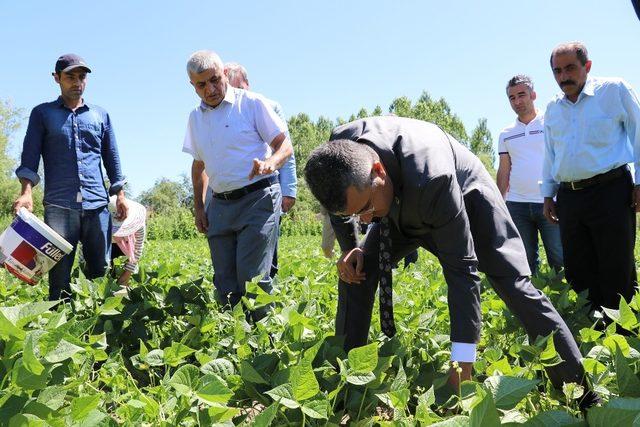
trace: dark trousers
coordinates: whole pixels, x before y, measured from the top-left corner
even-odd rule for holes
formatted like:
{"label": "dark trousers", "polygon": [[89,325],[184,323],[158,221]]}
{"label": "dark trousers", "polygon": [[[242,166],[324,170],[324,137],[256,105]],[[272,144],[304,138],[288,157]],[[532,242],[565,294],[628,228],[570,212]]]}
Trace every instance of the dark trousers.
{"label": "dark trousers", "polygon": [[[564,382],[581,383],[584,373],[580,360],[581,355],[573,336],[562,318],[549,300],[541,291],[534,287],[529,278],[525,276],[502,276],[486,275],[492,287],[514,315],[523,325],[527,333],[532,340],[539,336],[545,336],[555,331],[554,340],[555,347],[564,362],[558,365],[547,368],[548,375],[555,387],[561,387]],[[345,335],[345,351],[366,344],[372,317],[372,309],[375,301],[379,275],[378,260],[379,237],[378,224],[373,224],[361,245],[365,251],[364,266],[366,278],[361,284],[348,284],[339,280],[339,293],[336,323],[336,335]],[[429,249],[429,241],[411,241],[404,239],[396,228],[391,226],[392,244],[392,263],[396,263],[419,246]],[[477,253],[482,264],[483,253]]]}
{"label": "dark trousers", "polygon": [[564,253],[566,279],[577,293],[588,289],[588,297],[593,309],[598,309],[602,306],[610,308],[618,308],[621,295],[628,301],[632,298],[637,281],[636,276],[634,256],[636,217],[631,204],[631,196],[633,184],[629,171],[623,175],[610,181],[580,190],[559,189],[557,200],[557,212],[559,217],[562,242]]}

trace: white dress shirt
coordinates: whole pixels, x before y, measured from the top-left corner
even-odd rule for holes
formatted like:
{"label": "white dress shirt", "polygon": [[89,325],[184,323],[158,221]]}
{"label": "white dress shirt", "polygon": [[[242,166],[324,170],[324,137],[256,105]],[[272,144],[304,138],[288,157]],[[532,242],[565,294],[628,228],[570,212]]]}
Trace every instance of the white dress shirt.
{"label": "white dress shirt", "polygon": [[194,159],[205,163],[205,170],[209,178],[209,187],[216,193],[234,190],[265,178],[265,175],[259,175],[250,180],[248,176],[252,169],[254,158],[264,160],[272,154],[270,144],[279,134],[287,132],[286,124],[280,119],[266,98],[256,93],[235,88],[227,84],[227,90],[223,101],[215,109],[203,103],[190,113],[182,151],[192,155]]}
{"label": "white dress shirt", "polygon": [[548,104],[544,120],[545,132],[545,158],[543,170],[542,196],[547,197],[555,197],[560,182],[569,182],[589,178],[626,164],[633,162],[635,167],[635,182],[640,183],[640,103],[632,88],[623,79],[613,78],[595,78],[589,77],[576,102],[572,103],[563,94],[559,94]]}
{"label": "white dress shirt", "polygon": [[544,159],[544,115],[539,111],[535,118],[526,125],[517,119],[514,124],[506,128],[500,133],[498,145],[499,154],[508,154],[511,162],[511,169],[509,179],[509,189],[506,196],[506,201],[532,203],[543,203],[543,198],[540,192],[540,184]]}

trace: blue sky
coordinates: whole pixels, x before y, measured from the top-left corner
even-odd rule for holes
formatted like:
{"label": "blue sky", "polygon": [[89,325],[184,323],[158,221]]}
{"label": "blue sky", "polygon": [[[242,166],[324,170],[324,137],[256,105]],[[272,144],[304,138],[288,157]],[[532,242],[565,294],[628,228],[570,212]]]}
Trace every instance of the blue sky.
{"label": "blue sky", "polygon": [[504,1],[326,1],[322,2],[280,1],[215,2],[211,1],[128,1],[92,2],[3,1],[0,11],[1,66],[0,71],[0,97],[25,110],[24,126],[13,136],[13,153],[18,156],[29,112],[34,105],[56,98],[60,91],[50,76],[57,56],[71,51],[82,55],[93,68],[85,95],[86,101],[106,107],[114,121],[124,169],[135,194],[150,187],[161,176],[173,178],[190,169],[191,157],[180,152],[188,113],[198,102],[185,73],[185,62],[192,51],[205,48],[217,51],[224,61],[238,61],[248,68],[252,89],[280,102],[289,116],[302,111],[313,117],[346,118],[363,107],[370,110],[380,104],[385,111],[393,98],[404,95],[416,100],[425,89],[435,98],[444,97],[471,131],[479,118],[486,117],[495,141],[500,130],[514,119],[503,90],[507,80],[516,73],[528,73],[535,81],[540,109],[558,90],[547,63],[551,49],[560,42],[572,40],[585,41],[593,61],[592,75],[622,77],[640,91],[640,26],[629,0]]}

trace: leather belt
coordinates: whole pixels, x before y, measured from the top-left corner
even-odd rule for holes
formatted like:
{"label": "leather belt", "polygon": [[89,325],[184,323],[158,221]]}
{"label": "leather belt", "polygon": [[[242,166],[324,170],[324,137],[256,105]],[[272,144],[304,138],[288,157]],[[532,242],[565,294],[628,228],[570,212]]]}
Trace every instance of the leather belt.
{"label": "leather belt", "polygon": [[271,176],[243,187],[233,190],[219,193],[213,192],[213,197],[216,198],[226,200],[235,200],[255,191],[268,187],[279,182],[277,176]]}
{"label": "leather belt", "polygon": [[560,188],[575,191],[583,189],[597,185],[612,180],[621,176],[628,170],[627,166],[623,165],[604,173],[596,175],[592,177],[581,180],[568,182],[560,182]]}

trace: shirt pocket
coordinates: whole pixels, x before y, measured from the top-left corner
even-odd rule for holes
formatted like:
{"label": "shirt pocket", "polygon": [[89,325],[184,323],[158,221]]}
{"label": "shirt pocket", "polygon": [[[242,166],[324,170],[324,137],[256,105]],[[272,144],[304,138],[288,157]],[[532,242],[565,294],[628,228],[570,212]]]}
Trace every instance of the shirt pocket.
{"label": "shirt pocket", "polygon": [[100,152],[101,148],[102,130],[102,126],[98,123],[88,122],[82,122],[78,125],[81,138],[83,142],[83,151]]}

